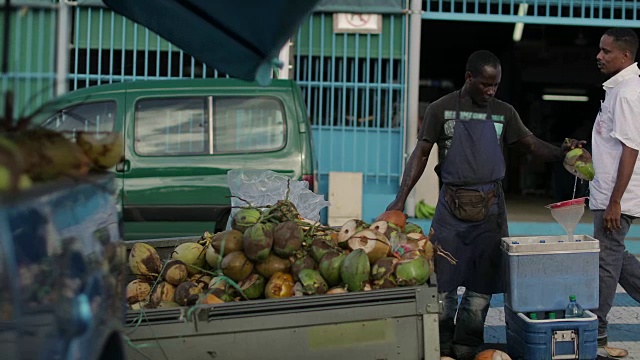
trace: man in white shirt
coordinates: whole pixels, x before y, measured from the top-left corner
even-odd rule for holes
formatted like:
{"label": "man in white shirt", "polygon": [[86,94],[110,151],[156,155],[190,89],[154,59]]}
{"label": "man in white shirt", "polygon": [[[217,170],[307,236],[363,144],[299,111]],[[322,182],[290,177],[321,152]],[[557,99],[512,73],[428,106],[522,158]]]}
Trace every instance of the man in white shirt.
{"label": "man in white shirt", "polygon": [[634,30],[621,28],[606,30],[600,41],[600,50],[596,58],[598,67],[602,73],[610,77],[603,85],[606,95],[596,119],[592,134],[593,162],[596,176],[590,184],[590,207],[594,214],[594,237],[600,241],[599,300],[599,307],[595,312],[599,321],[598,337],[599,355],[617,357],[626,357],[628,351],[607,346],[607,316],[613,304],[618,282],[632,298],[640,303],[640,262],[625,249],[624,240],[634,219],[640,216],[640,164],[638,160],[638,152],[640,148],[640,71],[635,60],[638,44],[638,38]]}

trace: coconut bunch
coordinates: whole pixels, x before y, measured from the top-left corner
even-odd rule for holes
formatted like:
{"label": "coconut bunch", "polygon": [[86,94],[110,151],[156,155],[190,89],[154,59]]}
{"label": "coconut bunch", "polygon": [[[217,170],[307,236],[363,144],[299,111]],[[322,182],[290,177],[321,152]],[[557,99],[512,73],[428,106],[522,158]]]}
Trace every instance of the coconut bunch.
{"label": "coconut bunch", "polygon": [[133,245],[129,254],[128,264],[131,272],[136,278],[127,284],[127,301],[131,309],[152,308],[163,308],[193,305],[199,302],[222,302],[222,300],[205,296],[211,285],[215,283],[213,274],[210,270],[206,247],[196,242],[185,242],[175,247],[167,259],[161,259],[156,249],[148,244],[141,242]]}
{"label": "coconut bunch", "polygon": [[85,132],[76,132],[73,137],[68,137],[59,132],[37,127],[16,131],[0,133],[0,191],[12,191],[28,189],[35,182],[41,182],[53,180],[63,177],[79,178],[87,175],[93,170],[104,170],[115,166],[123,157],[124,146],[122,137],[120,133],[107,133],[99,135]]}
{"label": "coconut bunch", "polygon": [[127,299],[131,308],[156,308],[262,299],[277,299],[297,296],[330,294],[363,291],[400,286],[415,286],[424,284],[433,270],[432,260],[434,251],[428,238],[419,226],[406,222],[406,216],[401,212],[386,212],[380,215],[373,224],[368,224],[358,219],[349,220],[340,228],[328,227],[301,221],[291,202],[283,201],[265,210],[248,206],[240,209],[233,216],[230,229],[216,233],[205,232],[198,242],[187,242],[176,247],[169,258],[163,261],[156,250],[148,244],[138,243],[132,247],[129,258],[130,271],[137,277],[127,286]]}
{"label": "coconut bunch", "polygon": [[348,249],[350,257],[360,256],[363,268],[366,260],[362,254],[366,255],[370,269],[369,279],[365,279],[366,270],[362,270],[355,284],[347,277],[346,283],[349,291],[371,288],[373,289],[388,288],[399,286],[416,286],[424,284],[434,270],[433,261],[434,249],[429,239],[433,232],[426,236],[420,226],[406,221],[406,215],[400,211],[392,210],[381,213],[372,224],[367,224],[363,221],[358,219],[350,219],[341,227],[338,237],[338,243],[340,247]]}

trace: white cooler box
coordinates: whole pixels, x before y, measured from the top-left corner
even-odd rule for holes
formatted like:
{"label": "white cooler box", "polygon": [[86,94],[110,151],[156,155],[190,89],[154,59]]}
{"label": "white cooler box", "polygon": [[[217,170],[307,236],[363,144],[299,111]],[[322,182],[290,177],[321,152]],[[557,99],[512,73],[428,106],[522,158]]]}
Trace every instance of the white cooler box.
{"label": "white cooler box", "polygon": [[587,235],[574,235],[573,241],[569,241],[568,236],[557,236],[507,237],[502,239],[503,258],[506,274],[505,305],[515,312],[527,312],[561,310],[565,309],[569,302],[569,295],[575,295],[578,303],[585,309],[594,309],[598,307],[599,261],[599,241]]}

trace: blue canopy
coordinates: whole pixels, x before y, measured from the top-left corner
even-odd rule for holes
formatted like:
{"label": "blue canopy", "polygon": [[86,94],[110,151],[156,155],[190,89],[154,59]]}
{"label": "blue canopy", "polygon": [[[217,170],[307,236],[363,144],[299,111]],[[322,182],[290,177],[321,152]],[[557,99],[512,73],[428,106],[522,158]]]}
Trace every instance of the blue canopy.
{"label": "blue canopy", "polygon": [[207,65],[236,78],[250,81],[255,80],[262,84],[268,84],[280,50],[314,8],[319,0],[129,0],[103,0],[104,4],[117,13],[150,29]]}

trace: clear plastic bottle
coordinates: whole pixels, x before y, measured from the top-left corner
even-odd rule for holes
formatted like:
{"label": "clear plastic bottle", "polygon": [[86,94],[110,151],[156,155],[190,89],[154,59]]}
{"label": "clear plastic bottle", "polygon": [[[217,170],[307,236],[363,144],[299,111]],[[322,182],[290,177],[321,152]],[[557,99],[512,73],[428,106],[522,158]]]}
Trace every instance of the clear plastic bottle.
{"label": "clear plastic bottle", "polygon": [[565,311],[565,318],[578,318],[583,317],[584,313],[584,311],[582,307],[577,303],[575,295],[570,295],[569,298],[570,301]]}

